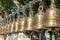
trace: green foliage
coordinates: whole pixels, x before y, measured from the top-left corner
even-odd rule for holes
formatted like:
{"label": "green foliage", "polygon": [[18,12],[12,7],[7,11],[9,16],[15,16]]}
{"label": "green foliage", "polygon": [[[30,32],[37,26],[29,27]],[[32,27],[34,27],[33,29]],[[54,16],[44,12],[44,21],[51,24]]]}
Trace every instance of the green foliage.
{"label": "green foliage", "polygon": [[58,40],[60,40],[60,36],[58,36]]}
{"label": "green foliage", "polygon": [[55,0],[56,6],[56,7],[60,9],[60,0]]}
{"label": "green foliage", "polygon": [[[15,4],[11,1],[13,0],[0,0],[1,1],[1,5],[6,8],[7,7],[12,8],[16,8]],[[29,1],[32,1],[30,0],[16,0],[18,1],[23,5],[27,4]]]}
{"label": "green foliage", "polygon": [[[7,8],[5,7],[9,7],[11,10],[11,8],[16,9],[16,7],[14,3],[13,4],[12,0],[0,0],[1,2],[2,7]],[[18,1],[23,5],[27,4],[29,1],[33,1],[31,0],[16,0]],[[60,7],[60,0],[55,0],[56,5],[59,9]],[[37,6],[33,5],[36,7],[38,7],[38,3],[37,5],[36,3]],[[47,2],[47,1],[46,0],[46,2]],[[33,7],[33,9],[34,9],[34,8]]]}

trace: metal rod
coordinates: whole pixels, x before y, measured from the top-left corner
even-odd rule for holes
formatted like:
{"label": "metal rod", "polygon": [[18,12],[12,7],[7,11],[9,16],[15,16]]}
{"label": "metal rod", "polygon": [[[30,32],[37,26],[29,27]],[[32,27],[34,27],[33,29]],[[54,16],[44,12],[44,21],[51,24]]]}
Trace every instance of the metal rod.
{"label": "metal rod", "polygon": [[13,0],[13,2],[17,7],[17,8],[21,7],[18,5],[20,4],[17,0]]}
{"label": "metal rod", "polygon": [[29,6],[34,4],[38,2],[40,0],[37,0],[33,1],[35,0],[31,1],[25,5],[23,6],[21,7],[23,8],[18,8],[18,11],[21,12],[23,11],[21,10],[28,8]]}

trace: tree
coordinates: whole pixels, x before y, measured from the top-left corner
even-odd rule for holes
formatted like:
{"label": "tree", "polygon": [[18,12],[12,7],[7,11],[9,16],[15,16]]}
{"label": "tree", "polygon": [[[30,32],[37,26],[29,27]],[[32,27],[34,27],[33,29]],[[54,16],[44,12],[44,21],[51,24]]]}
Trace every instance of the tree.
{"label": "tree", "polygon": [[[10,8],[16,9],[17,8],[13,2],[12,0],[0,0],[1,2],[0,6],[1,5],[3,6],[1,7],[12,9]],[[44,9],[45,11],[48,7],[49,9],[50,1],[50,0],[43,0]],[[33,0],[16,0],[18,1],[23,5],[25,5],[29,2]],[[60,0],[55,0],[55,1],[57,8],[60,8]],[[37,10],[38,4],[37,2],[34,6],[33,4],[33,8],[36,12]]]}

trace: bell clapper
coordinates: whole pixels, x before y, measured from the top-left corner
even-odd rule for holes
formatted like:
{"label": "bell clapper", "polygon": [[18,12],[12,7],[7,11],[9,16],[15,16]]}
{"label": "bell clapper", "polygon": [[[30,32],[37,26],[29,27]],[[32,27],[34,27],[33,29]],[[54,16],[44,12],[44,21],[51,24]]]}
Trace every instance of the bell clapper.
{"label": "bell clapper", "polygon": [[52,32],[52,40],[55,40],[55,29],[53,27]]}

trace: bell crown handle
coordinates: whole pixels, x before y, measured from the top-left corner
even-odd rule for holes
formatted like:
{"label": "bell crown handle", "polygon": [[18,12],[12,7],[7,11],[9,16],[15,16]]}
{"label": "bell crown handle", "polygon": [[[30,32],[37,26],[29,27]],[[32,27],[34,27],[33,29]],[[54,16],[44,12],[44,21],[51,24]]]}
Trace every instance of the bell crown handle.
{"label": "bell crown handle", "polygon": [[54,0],[51,0],[51,4],[50,7],[52,8],[56,7]]}
{"label": "bell crown handle", "polygon": [[39,4],[38,11],[39,13],[44,12],[43,7],[43,5],[42,0],[39,0]]}
{"label": "bell crown handle", "polygon": [[33,15],[33,11],[30,11],[29,13],[29,17],[32,17]]}
{"label": "bell crown handle", "polygon": [[23,7],[22,14],[23,14],[22,18],[24,21],[26,17],[27,17],[25,9]]}
{"label": "bell crown handle", "polygon": [[44,12],[43,7],[42,5],[38,7],[38,11],[39,13]]}
{"label": "bell crown handle", "polygon": [[27,17],[26,13],[23,13],[23,17]]}
{"label": "bell crown handle", "polygon": [[52,0],[50,1],[54,3],[54,0]]}
{"label": "bell crown handle", "polygon": [[22,18],[22,20],[25,20],[26,16],[27,15],[23,15]]}

